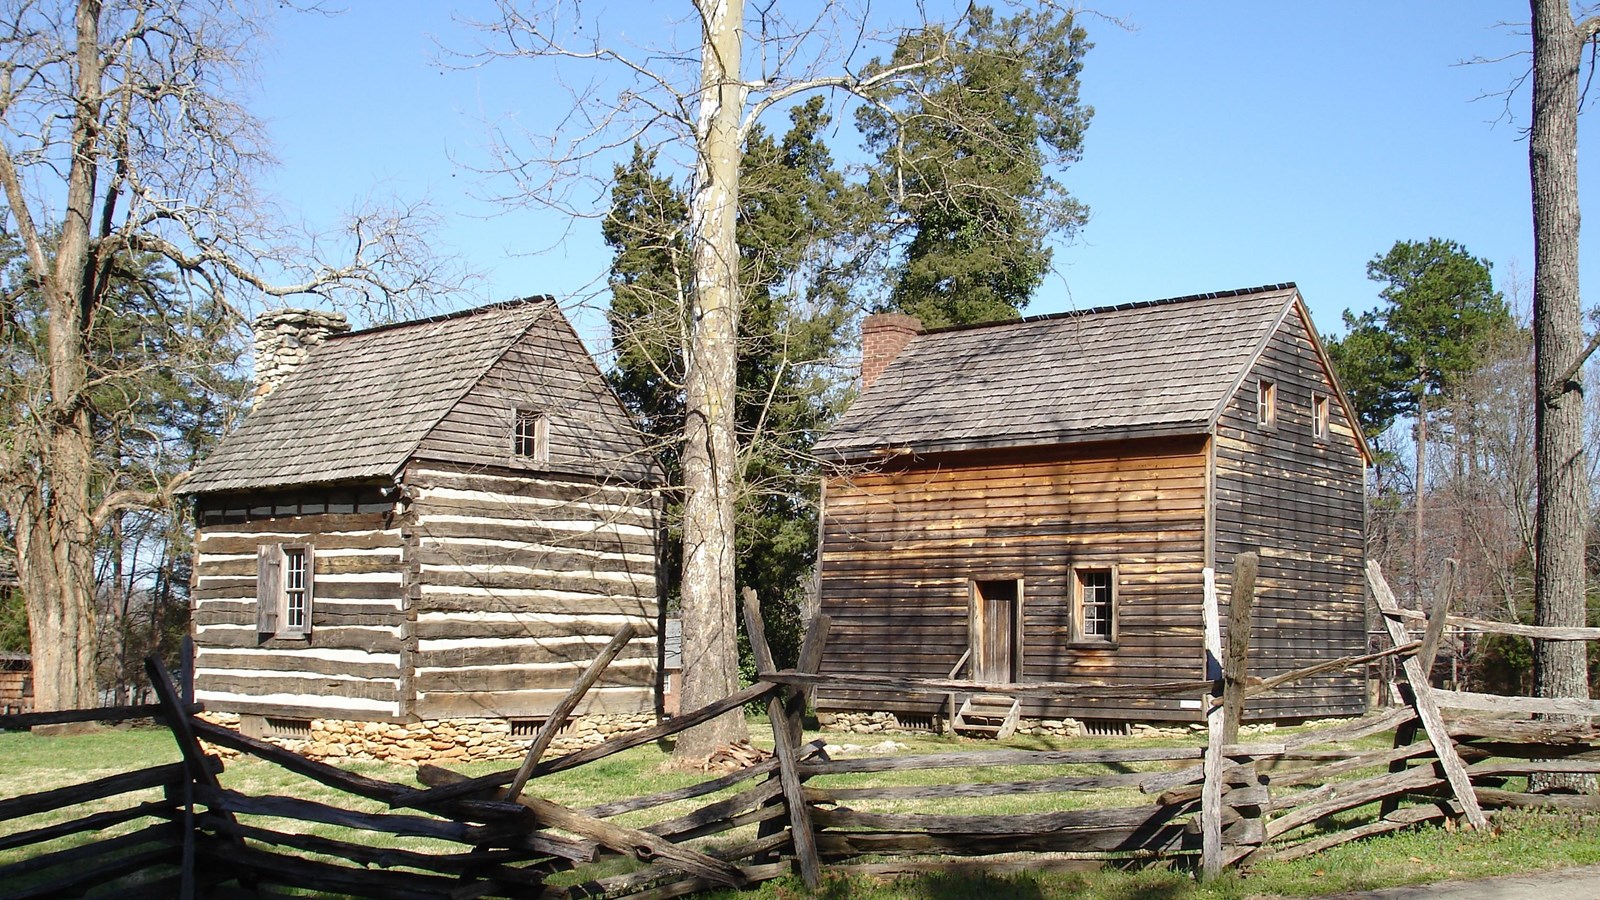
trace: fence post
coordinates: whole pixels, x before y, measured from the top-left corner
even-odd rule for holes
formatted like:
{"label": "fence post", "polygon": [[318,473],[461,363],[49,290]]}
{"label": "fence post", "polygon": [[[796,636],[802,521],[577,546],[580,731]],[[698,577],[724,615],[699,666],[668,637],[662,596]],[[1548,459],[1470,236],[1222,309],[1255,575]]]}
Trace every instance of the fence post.
{"label": "fence post", "polygon": [[[1402,695],[1414,708],[1451,787],[1470,824],[1480,830],[1487,830],[1488,822],[1481,809],[1469,777],[1452,741],[1433,697],[1431,685],[1419,659],[1410,655],[1403,663],[1406,680]],[[1368,582],[1391,640],[1396,647],[1408,643],[1409,639],[1393,594],[1375,560],[1367,563]]]}
{"label": "fence post", "polygon": [[[800,722],[791,721],[790,708],[785,701],[796,689],[786,685],[768,704],[769,720],[772,728],[781,784],[789,815],[791,838],[803,879],[809,889],[816,892],[821,886],[820,861],[810,811],[804,796],[798,770],[798,752],[794,735],[799,734]],[[754,590],[747,587],[742,591],[742,602],[747,631],[757,667],[757,678],[775,671],[775,663],[765,636],[758,600]],[[820,659],[820,638],[811,654]]]}
{"label": "fence post", "polygon": [[[1223,711],[1217,701],[1219,692],[1214,686],[1201,701],[1207,724],[1208,740],[1204,761],[1201,805],[1202,869],[1205,878],[1218,876],[1223,868],[1222,829],[1222,790],[1224,730]],[[1203,608],[1204,641],[1206,657],[1206,677],[1215,684],[1222,676],[1222,655],[1219,608],[1216,593],[1214,569],[1207,567],[1203,570],[1204,583]]]}
{"label": "fence post", "polygon": [[1248,655],[1252,613],[1258,564],[1258,553],[1251,551],[1234,556],[1229,616],[1223,675],[1223,739],[1226,744],[1236,742],[1242,717],[1248,676]]}
{"label": "fence post", "polygon": [[193,707],[195,695],[195,648],[192,636],[186,634],[181,642],[180,649],[181,658],[179,675],[180,681],[179,687],[182,700],[186,710]]}

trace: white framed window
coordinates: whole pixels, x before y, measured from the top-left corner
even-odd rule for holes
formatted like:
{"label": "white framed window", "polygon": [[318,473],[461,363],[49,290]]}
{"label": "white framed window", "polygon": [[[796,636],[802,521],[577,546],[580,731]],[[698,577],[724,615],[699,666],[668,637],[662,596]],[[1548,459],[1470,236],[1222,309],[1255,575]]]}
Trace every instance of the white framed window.
{"label": "white framed window", "polygon": [[1257,387],[1257,424],[1268,429],[1275,427],[1277,422],[1277,388],[1275,382],[1267,379],[1259,379]]}
{"label": "white framed window", "polygon": [[309,636],[312,630],[314,598],[314,550],[310,544],[270,544],[258,546],[257,625],[259,635],[293,638]]}
{"label": "white framed window", "polygon": [[1313,392],[1311,405],[1312,411],[1312,435],[1317,440],[1325,440],[1329,438],[1330,420],[1330,398],[1326,395]]}
{"label": "white framed window", "polygon": [[513,455],[541,464],[549,462],[549,416],[543,413],[532,409],[519,408],[515,410],[512,440]]}
{"label": "white framed window", "polygon": [[1114,644],[1117,640],[1117,571],[1115,566],[1081,566],[1072,569],[1072,638],[1074,643],[1099,643]]}

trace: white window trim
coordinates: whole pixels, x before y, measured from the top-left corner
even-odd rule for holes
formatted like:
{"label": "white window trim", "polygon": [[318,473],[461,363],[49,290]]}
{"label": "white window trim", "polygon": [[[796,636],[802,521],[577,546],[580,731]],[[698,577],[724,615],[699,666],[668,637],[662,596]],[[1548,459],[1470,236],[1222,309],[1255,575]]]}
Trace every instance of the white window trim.
{"label": "white window trim", "polygon": [[[512,456],[517,459],[524,460],[541,465],[548,464],[550,455],[549,439],[550,419],[548,413],[528,407],[517,407],[513,411],[511,442]],[[525,422],[532,425],[532,435],[525,435],[523,429]],[[531,444],[531,453],[523,452],[525,439]]]}
{"label": "white window trim", "polygon": [[1329,440],[1331,428],[1331,399],[1328,395],[1315,391],[1312,395],[1312,435],[1315,440],[1324,441]]}
{"label": "white window trim", "polygon": [[[315,549],[309,542],[289,542],[278,544],[265,544],[258,547],[257,626],[259,636],[289,639],[308,639],[312,631],[315,612]],[[289,623],[288,561],[290,552],[303,554],[303,578],[304,614],[303,621],[293,627]]]}
{"label": "white window trim", "polygon": [[1276,428],[1278,419],[1278,394],[1276,381],[1265,378],[1259,378],[1257,384],[1257,396],[1256,400],[1257,424],[1261,427],[1269,429]]}
{"label": "white window trim", "polygon": [[[1116,648],[1119,640],[1120,614],[1120,582],[1118,566],[1111,564],[1086,564],[1071,566],[1071,644],[1084,646]],[[1083,597],[1084,589],[1084,576],[1096,572],[1107,572],[1109,576],[1111,594],[1109,604],[1109,635],[1087,634],[1084,629]]]}

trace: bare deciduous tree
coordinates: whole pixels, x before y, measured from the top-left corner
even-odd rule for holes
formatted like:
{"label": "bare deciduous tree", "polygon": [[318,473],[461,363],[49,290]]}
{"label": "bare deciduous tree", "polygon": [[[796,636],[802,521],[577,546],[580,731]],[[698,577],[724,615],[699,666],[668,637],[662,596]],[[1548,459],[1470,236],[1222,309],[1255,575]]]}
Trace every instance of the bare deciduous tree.
{"label": "bare deciduous tree", "polygon": [[173,481],[149,490],[116,490],[95,475],[93,435],[95,377],[90,351],[104,301],[121,263],[136,254],[164,259],[178,274],[179,288],[242,321],[255,298],[310,293],[376,303],[426,296],[444,281],[451,270],[428,261],[414,230],[426,210],[379,211],[352,216],[348,238],[327,238],[342,264],[322,265],[273,223],[271,205],[252,191],[253,178],[270,160],[259,125],[238,101],[267,12],[246,0],[23,0],[0,12],[0,190],[5,196],[5,230],[21,245],[22,271],[4,286],[13,301],[21,290],[41,296],[46,332],[37,366],[8,351],[8,370],[14,378],[10,426],[0,447],[0,498],[14,536],[19,580],[28,605],[38,705],[46,711],[95,703],[94,545],[96,533],[120,508],[169,502]]}
{"label": "bare deciduous tree", "polygon": [[[1532,122],[1529,147],[1535,246],[1533,314],[1537,465],[1535,624],[1546,626],[1583,626],[1586,614],[1584,564],[1589,498],[1585,457],[1582,371],[1584,348],[1579,273],[1579,225],[1577,139],[1580,88],[1579,71],[1583,48],[1600,34],[1600,16],[1575,23],[1568,0],[1531,0],[1533,51]],[[1573,642],[1540,641],[1535,648],[1535,689],[1543,697],[1589,697],[1589,688],[1583,647]],[[1544,787],[1555,786],[1554,776],[1540,776]]]}
{"label": "bare deciduous tree", "polygon": [[[681,26],[695,35],[680,46],[624,48],[601,40],[603,12],[586,19],[580,6],[553,1],[530,13],[511,0],[499,0],[497,19],[481,26],[494,40],[474,59],[529,58],[559,64],[554,76],[565,80],[579,63],[599,64],[597,78],[572,89],[572,106],[549,136],[497,141],[494,172],[511,178],[516,190],[507,199],[538,202],[578,215],[595,215],[618,150],[640,143],[654,147],[675,143],[685,150],[678,160],[694,170],[687,219],[690,268],[682,288],[689,321],[683,461],[684,521],[683,636],[685,680],[682,701],[689,709],[736,691],[738,678],[734,568],[735,498],[738,489],[735,364],[740,312],[735,219],[739,196],[739,164],[746,137],[767,112],[809,92],[831,90],[871,101],[874,90],[927,66],[932,57],[856,75],[858,54],[893,46],[890,40],[871,37],[862,13],[841,2],[825,2],[810,8],[804,20],[787,19],[777,7],[765,7],[748,21],[742,0],[694,0]],[[734,713],[687,733],[678,745],[679,759],[701,759],[720,746],[746,737],[742,717]]]}

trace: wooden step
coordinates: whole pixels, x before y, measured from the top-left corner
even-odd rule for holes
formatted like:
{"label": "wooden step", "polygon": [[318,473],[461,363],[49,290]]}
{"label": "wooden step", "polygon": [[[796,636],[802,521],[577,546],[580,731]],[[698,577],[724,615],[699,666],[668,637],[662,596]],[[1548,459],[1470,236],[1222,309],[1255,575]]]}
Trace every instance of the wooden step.
{"label": "wooden step", "polygon": [[1000,740],[1010,737],[1015,731],[1020,715],[1020,703],[1014,698],[1001,695],[983,694],[972,696],[965,701],[953,722],[953,731],[958,734],[989,737]]}

